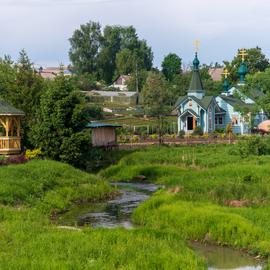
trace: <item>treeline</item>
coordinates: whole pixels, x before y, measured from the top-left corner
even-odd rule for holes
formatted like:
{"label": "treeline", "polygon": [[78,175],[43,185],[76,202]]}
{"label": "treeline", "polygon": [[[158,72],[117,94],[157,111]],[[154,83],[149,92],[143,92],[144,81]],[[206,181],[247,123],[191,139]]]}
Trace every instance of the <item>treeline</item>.
{"label": "treeline", "polygon": [[[86,161],[92,162],[93,157],[98,158],[90,144],[90,131],[84,129],[85,123],[91,120],[102,118],[102,113],[99,107],[89,105],[81,90],[88,90],[99,85],[109,85],[119,74],[131,74],[132,78],[129,84],[130,90],[135,90],[137,80],[141,97],[140,104],[146,113],[159,119],[158,126],[162,126],[163,116],[172,110],[174,104],[179,96],[185,95],[190,83],[191,70],[183,70],[182,60],[176,53],[171,53],[164,57],[161,70],[153,67],[153,51],[146,41],[139,38],[135,28],[131,26],[127,27],[119,26],[105,26],[104,30],[99,23],[90,22],[75,30],[70,40],[71,47],[69,53],[73,71],[75,75],[69,78],[62,75],[51,81],[43,79],[34,69],[31,61],[24,50],[20,52],[18,61],[14,61],[9,57],[0,58],[0,97],[16,107],[24,111],[26,115],[23,120],[23,144],[28,148],[41,148],[44,155],[52,159],[64,161],[76,166],[83,167],[88,166]],[[259,99],[258,103],[266,112],[270,112],[270,76],[269,61],[259,47],[248,49],[247,62],[249,73],[247,80],[247,88],[258,88],[266,95]],[[208,95],[220,94],[222,88],[222,82],[214,82],[208,72],[209,66],[203,64],[200,71],[204,86]],[[231,62],[224,62],[230,73],[230,81],[232,85],[238,80],[237,67],[241,63],[237,54]]]}

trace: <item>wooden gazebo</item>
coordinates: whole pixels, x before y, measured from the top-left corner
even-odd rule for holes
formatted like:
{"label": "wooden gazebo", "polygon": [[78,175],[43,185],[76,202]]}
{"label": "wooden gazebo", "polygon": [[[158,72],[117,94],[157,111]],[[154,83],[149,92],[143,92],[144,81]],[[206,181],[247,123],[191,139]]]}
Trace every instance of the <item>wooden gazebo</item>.
{"label": "wooden gazebo", "polygon": [[24,112],[8,104],[4,101],[0,99],[0,154],[7,155],[20,153],[21,149],[21,119],[23,115],[24,117]]}

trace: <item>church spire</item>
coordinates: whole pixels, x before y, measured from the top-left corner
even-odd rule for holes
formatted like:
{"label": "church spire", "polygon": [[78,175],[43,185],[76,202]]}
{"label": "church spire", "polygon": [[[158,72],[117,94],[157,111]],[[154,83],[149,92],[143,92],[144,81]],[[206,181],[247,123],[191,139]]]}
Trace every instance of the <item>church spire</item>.
{"label": "church spire", "polygon": [[240,84],[245,84],[245,77],[248,72],[248,70],[247,66],[245,62],[245,56],[249,55],[248,54],[246,50],[245,49],[241,49],[239,52],[239,56],[240,56],[242,61],[238,71],[239,77],[240,75],[240,80],[239,84],[242,85]]}
{"label": "church spire", "polygon": [[201,99],[204,97],[205,93],[202,82],[201,77],[199,72],[199,68],[200,62],[198,58],[198,41],[196,41],[195,46],[196,44],[196,48],[195,57],[193,61],[192,77],[189,88],[188,92],[188,96],[194,96],[200,99]]}

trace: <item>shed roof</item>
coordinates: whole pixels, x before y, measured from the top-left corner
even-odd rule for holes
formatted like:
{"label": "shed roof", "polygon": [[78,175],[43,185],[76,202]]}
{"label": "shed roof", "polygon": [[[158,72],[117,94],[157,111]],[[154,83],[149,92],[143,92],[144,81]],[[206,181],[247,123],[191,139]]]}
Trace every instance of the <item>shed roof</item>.
{"label": "shed roof", "polygon": [[0,115],[9,115],[20,116],[24,116],[25,114],[24,112],[10,105],[6,102],[4,100],[0,99]]}
{"label": "shed roof", "polygon": [[106,123],[102,123],[92,122],[93,123],[88,123],[86,126],[86,128],[95,128],[110,127],[117,128],[122,127],[121,125],[111,124]]}

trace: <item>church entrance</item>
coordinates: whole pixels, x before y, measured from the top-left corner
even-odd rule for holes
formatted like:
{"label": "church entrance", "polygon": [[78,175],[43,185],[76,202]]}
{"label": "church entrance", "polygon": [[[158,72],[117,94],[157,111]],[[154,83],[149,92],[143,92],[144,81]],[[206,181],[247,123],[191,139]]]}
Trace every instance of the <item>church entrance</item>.
{"label": "church entrance", "polygon": [[194,130],[194,126],[193,123],[194,125],[193,117],[192,116],[188,116],[187,119],[187,130],[190,131]]}

